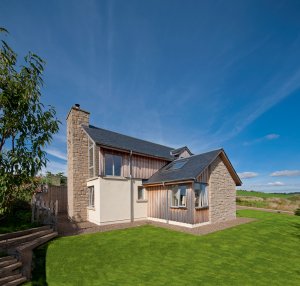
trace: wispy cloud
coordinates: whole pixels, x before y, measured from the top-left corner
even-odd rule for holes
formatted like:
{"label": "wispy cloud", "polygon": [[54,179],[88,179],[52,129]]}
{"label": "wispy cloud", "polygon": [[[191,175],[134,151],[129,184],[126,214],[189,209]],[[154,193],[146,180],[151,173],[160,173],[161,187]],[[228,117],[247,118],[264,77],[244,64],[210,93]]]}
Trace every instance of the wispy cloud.
{"label": "wispy cloud", "polygon": [[253,178],[258,176],[258,173],[254,172],[241,172],[243,173],[238,173],[239,177],[242,179],[248,179]]}
{"label": "wispy cloud", "polygon": [[289,177],[290,176],[300,176],[300,170],[284,170],[280,171],[276,171],[270,174],[270,176],[274,177],[285,176]]}
{"label": "wispy cloud", "polygon": [[51,161],[47,163],[47,167],[42,169],[41,173],[44,174],[48,171],[55,174],[61,172],[65,174],[66,174],[67,166],[67,164],[58,162],[56,161]]}
{"label": "wispy cloud", "polygon": [[281,136],[277,134],[269,134],[265,136],[265,139],[270,140],[272,140],[277,139]]}
{"label": "wispy cloud", "polygon": [[53,140],[54,142],[57,141],[62,143],[66,143],[66,134],[62,134],[61,133],[53,135]]}
{"label": "wispy cloud", "polygon": [[270,182],[266,185],[271,186],[282,186],[286,185],[282,182],[278,181],[274,182]]}
{"label": "wispy cloud", "polygon": [[232,116],[230,120],[224,121],[223,125],[214,133],[213,137],[220,142],[228,141],[230,139],[236,136],[254,121],[274,106],[289,96],[294,92],[300,88],[300,69],[294,70],[294,72],[287,75],[287,72],[290,68],[288,63],[284,70],[281,71],[267,82],[260,90],[257,90],[256,94],[258,95],[256,100],[254,99],[252,103],[243,108],[238,112]]}
{"label": "wispy cloud", "polygon": [[66,161],[67,159],[67,157],[65,153],[60,151],[61,150],[58,150],[54,148],[50,149],[47,149],[46,152],[51,155],[55,157]]}
{"label": "wispy cloud", "polygon": [[250,185],[248,186],[252,188],[263,187],[272,187],[277,186],[275,187],[288,186],[284,183],[279,181],[274,181],[276,182],[260,183]]}
{"label": "wispy cloud", "polygon": [[269,141],[274,140],[279,138],[280,136],[279,134],[271,133],[272,134],[268,134],[262,137],[249,141],[244,142],[243,145],[246,146],[252,145],[258,143],[265,141]]}

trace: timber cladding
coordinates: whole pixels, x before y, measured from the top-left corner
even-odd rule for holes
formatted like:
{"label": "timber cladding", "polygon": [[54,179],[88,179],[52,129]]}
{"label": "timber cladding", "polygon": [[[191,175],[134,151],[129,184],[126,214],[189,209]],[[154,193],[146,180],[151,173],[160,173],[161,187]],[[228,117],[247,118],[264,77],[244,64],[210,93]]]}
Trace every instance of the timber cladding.
{"label": "timber cladding", "polygon": [[[133,154],[132,157],[132,177],[138,179],[147,179],[153,175],[157,171],[168,163],[168,161],[160,159]],[[113,150],[102,147],[100,147],[99,153],[99,157],[100,163],[99,161],[100,168],[99,173],[101,176],[105,175],[105,154],[109,154],[118,155],[122,157],[122,161],[121,176],[126,177],[130,177],[130,154],[125,152],[121,152],[116,150]]]}
{"label": "timber cladding", "polygon": [[186,199],[186,207],[184,208],[171,207],[172,185],[165,186],[159,185],[157,186],[147,187],[148,209],[148,217],[156,218],[166,220],[174,221],[183,223],[192,224],[206,222],[209,220],[209,209],[196,209],[194,204],[195,198],[192,183],[188,184],[185,184],[187,188]]}
{"label": "timber cladding", "polygon": [[57,199],[58,203],[58,212],[61,213],[67,213],[67,209],[68,205],[67,196],[68,195],[67,190],[67,186],[52,186],[50,184],[47,188],[47,192],[37,193],[36,196],[37,198],[41,198],[43,202],[45,202],[47,206],[50,202],[55,203]]}

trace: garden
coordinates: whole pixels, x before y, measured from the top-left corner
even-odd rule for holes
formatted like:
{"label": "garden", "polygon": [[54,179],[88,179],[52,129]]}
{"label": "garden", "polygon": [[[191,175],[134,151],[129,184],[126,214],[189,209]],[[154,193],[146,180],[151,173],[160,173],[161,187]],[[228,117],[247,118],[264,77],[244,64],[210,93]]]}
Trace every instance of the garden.
{"label": "garden", "polygon": [[238,216],[255,218],[253,222],[203,236],[195,236],[149,225],[123,230],[58,238],[35,251],[35,267],[33,273],[33,281],[25,285],[269,285],[299,285],[300,277],[299,269],[300,261],[300,218],[296,216],[249,210],[238,211]]}

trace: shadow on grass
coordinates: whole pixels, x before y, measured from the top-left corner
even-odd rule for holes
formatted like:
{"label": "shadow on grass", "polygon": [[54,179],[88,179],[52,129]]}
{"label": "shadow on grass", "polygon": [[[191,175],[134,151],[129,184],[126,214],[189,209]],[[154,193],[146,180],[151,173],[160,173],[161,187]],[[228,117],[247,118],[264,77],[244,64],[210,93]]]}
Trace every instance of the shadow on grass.
{"label": "shadow on grass", "polygon": [[33,267],[31,285],[38,286],[46,286],[48,285],[46,277],[46,257],[48,245],[48,243],[37,248],[33,251],[33,255],[32,266]]}
{"label": "shadow on grass", "polygon": [[297,238],[298,237],[300,240],[300,223],[297,222],[292,224],[293,226],[294,227],[295,227],[297,231],[296,232],[295,234]]}

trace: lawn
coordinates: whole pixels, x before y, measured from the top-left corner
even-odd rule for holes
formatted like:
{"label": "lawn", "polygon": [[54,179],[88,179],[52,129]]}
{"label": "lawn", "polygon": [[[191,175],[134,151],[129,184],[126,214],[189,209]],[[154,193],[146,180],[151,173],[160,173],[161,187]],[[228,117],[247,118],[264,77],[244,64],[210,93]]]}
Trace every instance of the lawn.
{"label": "lawn", "polygon": [[46,247],[39,249],[37,255],[40,260],[45,254],[46,262],[41,261],[34,273],[34,280],[41,282],[31,285],[48,285],[42,280],[45,279],[49,285],[173,285],[299,285],[300,277],[300,217],[281,214],[245,210],[237,212],[239,216],[256,218],[256,221],[229,229],[203,236],[194,236],[148,225],[130,229],[60,238],[49,243]]}

